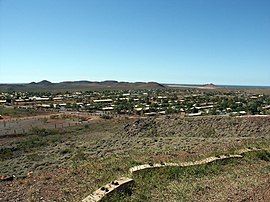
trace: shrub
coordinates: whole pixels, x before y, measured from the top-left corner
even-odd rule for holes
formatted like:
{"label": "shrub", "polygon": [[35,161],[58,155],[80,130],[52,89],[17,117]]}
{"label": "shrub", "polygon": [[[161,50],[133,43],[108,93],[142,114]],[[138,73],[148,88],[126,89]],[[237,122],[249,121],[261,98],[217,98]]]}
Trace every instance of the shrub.
{"label": "shrub", "polygon": [[100,115],[100,118],[105,119],[112,119],[113,117],[109,115],[105,114]]}
{"label": "shrub", "polygon": [[270,152],[269,152],[265,150],[258,152],[257,156],[258,156],[259,159],[266,161],[270,161]]}
{"label": "shrub", "polygon": [[32,161],[38,161],[42,159],[44,157],[42,155],[38,155],[40,154],[33,152],[35,153],[31,153],[27,154],[27,158]]}
{"label": "shrub", "polygon": [[72,153],[73,151],[73,149],[69,148],[64,148],[64,149],[60,151],[60,154],[64,155],[65,154]]}
{"label": "shrub", "polygon": [[52,115],[51,114],[50,119],[59,119],[59,116],[57,115]]}
{"label": "shrub", "polygon": [[34,127],[33,126],[30,130],[30,134],[39,136],[43,136],[54,135],[58,132],[57,131],[53,129],[49,129]]}
{"label": "shrub", "polygon": [[83,151],[79,150],[78,150],[74,156],[72,158],[73,161],[79,161],[86,160],[86,158],[87,158],[85,153]]}
{"label": "shrub", "polygon": [[0,148],[0,160],[4,160],[9,159],[13,157],[13,149],[11,148]]}

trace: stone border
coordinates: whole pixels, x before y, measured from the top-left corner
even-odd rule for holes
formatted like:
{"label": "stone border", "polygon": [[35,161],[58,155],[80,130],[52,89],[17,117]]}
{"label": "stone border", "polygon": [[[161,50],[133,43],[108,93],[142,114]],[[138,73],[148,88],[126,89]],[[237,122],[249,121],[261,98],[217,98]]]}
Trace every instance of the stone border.
{"label": "stone border", "polygon": [[178,163],[169,163],[151,164],[152,163],[136,166],[135,166],[129,169],[129,172],[132,174],[142,170],[149,169],[164,167],[186,167],[190,166],[206,164],[214,161],[232,158],[241,158],[243,157],[242,154],[255,151],[259,151],[262,149],[252,148],[245,148],[247,149],[242,149],[235,152],[240,154],[228,155],[220,155],[212,157],[209,157],[202,160]]}
{"label": "stone border", "polygon": [[124,189],[131,185],[134,181],[134,180],[129,178],[123,177],[121,179],[115,180],[108,184],[100,188],[84,199],[83,198],[82,202],[97,202],[102,200],[106,197],[107,197],[115,191],[119,191]]}
{"label": "stone border", "polygon": [[158,168],[163,167],[185,167],[199,165],[205,164],[219,160],[227,159],[232,158],[241,158],[244,156],[240,155],[221,155],[219,156],[209,157],[205,159],[197,161],[192,162],[174,163],[169,163],[151,164],[152,163],[136,166],[135,166],[129,169],[129,172],[132,174],[136,173],[143,170],[150,169]]}
{"label": "stone border", "polygon": [[238,152],[240,155],[246,153],[256,151],[261,151],[261,149],[255,148],[248,148],[244,149],[238,150],[237,154]]}
{"label": "stone border", "polygon": [[[140,172],[140,171],[152,169],[164,167],[185,167],[199,165],[207,164],[215,161],[233,158],[243,158],[242,154],[249,152],[255,151],[259,151],[262,149],[252,148],[248,148],[246,149],[242,149],[235,153],[239,153],[240,154],[226,155],[219,155],[210,157],[200,160],[187,162],[177,163],[168,163],[152,164],[152,163],[136,166],[130,168],[129,171],[131,175]],[[115,191],[119,191],[124,189],[134,183],[134,180],[130,178],[124,177],[122,177],[117,180],[113,181],[110,183],[100,188],[84,199],[83,198],[82,202],[97,202],[101,201],[107,197],[112,193]]]}

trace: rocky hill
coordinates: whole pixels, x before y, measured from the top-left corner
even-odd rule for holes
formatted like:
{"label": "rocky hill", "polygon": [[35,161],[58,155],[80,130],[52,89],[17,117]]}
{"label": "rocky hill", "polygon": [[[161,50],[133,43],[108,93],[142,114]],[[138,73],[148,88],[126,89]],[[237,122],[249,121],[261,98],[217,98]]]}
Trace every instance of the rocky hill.
{"label": "rocky hill", "polygon": [[65,91],[75,91],[98,90],[107,90],[130,89],[155,89],[166,88],[165,86],[156,82],[137,82],[133,83],[129,82],[120,82],[111,80],[99,82],[87,81],[86,80],[80,81],[66,81],[58,83],[53,83],[49,81],[45,80],[44,80],[40,82],[33,82],[26,84],[0,84],[0,92],[21,91],[37,91],[41,92],[48,91],[54,92]]}
{"label": "rocky hill", "polygon": [[131,123],[126,125],[124,129],[126,134],[129,136],[150,137],[158,136],[162,137],[175,136],[198,137],[224,137],[228,136],[233,137],[268,136],[270,129],[270,117],[198,117],[194,118],[186,118],[164,119],[146,118],[148,119],[139,119]]}

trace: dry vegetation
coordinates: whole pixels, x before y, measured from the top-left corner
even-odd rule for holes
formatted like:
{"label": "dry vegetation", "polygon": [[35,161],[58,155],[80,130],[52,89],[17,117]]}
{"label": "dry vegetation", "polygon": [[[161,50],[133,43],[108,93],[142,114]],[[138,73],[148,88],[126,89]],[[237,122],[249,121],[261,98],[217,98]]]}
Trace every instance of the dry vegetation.
{"label": "dry vegetation", "polygon": [[[101,186],[121,176],[128,176],[128,168],[135,165],[152,162],[178,162],[203,158],[207,156],[222,154],[236,151],[240,148],[257,146],[263,149],[270,149],[270,117],[209,117],[193,118],[166,117],[162,118],[130,119],[121,118],[93,120],[87,124],[66,128],[50,129],[34,128],[24,136],[16,137],[0,137],[1,155],[0,171],[2,176],[17,176],[11,181],[2,181],[0,185],[0,201],[79,201]],[[261,151],[248,154],[242,159],[229,160],[188,168],[181,168],[161,169],[132,176],[136,182],[131,189],[132,195],[114,195],[109,201],[252,201],[268,201],[269,197],[270,163],[269,165],[270,155],[267,151]]]}
{"label": "dry vegetation", "polygon": [[5,107],[0,105],[0,114],[2,117],[9,118],[17,118],[30,116],[34,116],[43,114],[44,115],[48,114],[48,112],[35,110],[33,109],[23,109],[17,108],[15,109],[10,107],[10,108]]}

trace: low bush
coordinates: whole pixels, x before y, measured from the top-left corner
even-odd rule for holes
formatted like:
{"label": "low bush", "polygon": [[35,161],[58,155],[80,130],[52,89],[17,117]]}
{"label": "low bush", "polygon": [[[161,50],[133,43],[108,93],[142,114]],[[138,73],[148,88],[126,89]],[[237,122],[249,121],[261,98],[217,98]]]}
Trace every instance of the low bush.
{"label": "low bush", "polygon": [[112,119],[113,117],[109,115],[105,114],[100,115],[100,118],[105,119]]}
{"label": "low bush", "polygon": [[44,156],[37,154],[39,153],[34,152],[32,153],[30,153],[26,155],[29,160],[34,161],[38,161],[42,159],[43,157]]}
{"label": "low bush", "polygon": [[13,150],[15,149],[11,148],[0,148],[0,159],[1,161],[12,158],[13,156]]}
{"label": "low bush", "polygon": [[31,128],[29,133],[32,135],[42,136],[46,136],[53,135],[57,134],[57,130],[53,129],[49,129],[34,127]]}
{"label": "low bush", "polygon": [[257,154],[257,157],[262,160],[266,161],[270,161],[270,152],[265,150],[261,151],[260,150]]}

